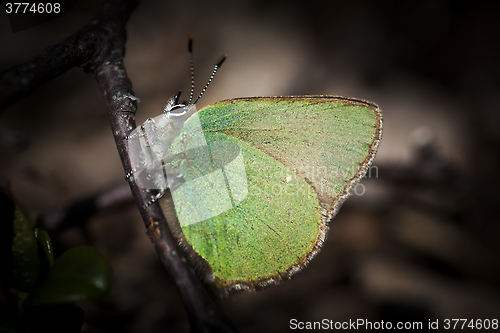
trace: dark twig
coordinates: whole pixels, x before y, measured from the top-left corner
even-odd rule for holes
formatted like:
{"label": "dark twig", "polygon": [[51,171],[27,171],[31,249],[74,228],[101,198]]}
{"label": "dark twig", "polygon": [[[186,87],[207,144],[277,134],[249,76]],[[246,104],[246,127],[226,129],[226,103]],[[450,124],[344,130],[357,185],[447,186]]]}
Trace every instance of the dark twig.
{"label": "dark twig", "polygon": [[[175,279],[175,283],[182,297],[184,305],[188,315],[191,327],[191,332],[207,332],[225,333],[238,332],[214,306],[206,294],[199,281],[195,278],[194,273],[185,263],[185,261],[179,254],[175,241],[171,232],[168,228],[165,222],[160,221],[152,223],[148,228],[147,232],[154,245],[159,257],[169,273]],[[158,204],[154,203],[151,207]]]}
{"label": "dark twig", "polygon": [[80,226],[86,223],[92,216],[98,212],[104,211],[123,206],[124,205],[131,204],[134,200],[130,191],[130,186],[124,182],[118,185],[96,194],[87,197],[75,202],[61,210],[52,212],[41,217],[41,224],[47,229],[53,231],[60,231],[72,227]]}
{"label": "dark twig", "polygon": [[[0,80],[0,107],[4,108],[20,98],[26,96],[40,85],[47,81],[60,75],[72,67],[79,66],[93,72],[105,99],[116,145],[126,173],[131,173],[130,157],[126,145],[126,138],[136,126],[135,119],[137,104],[123,61],[125,50],[126,34],[125,25],[137,3],[137,0],[112,0],[106,2],[97,18],[71,36],[44,50],[41,55],[24,64],[9,70]],[[151,194],[139,187],[131,176],[129,184],[147,229],[148,234],[156,249],[166,269],[178,288],[189,317],[192,332],[235,332],[235,330],[214,306],[190,267],[186,263],[177,247],[175,239],[167,226],[167,222],[157,202],[146,207],[145,203],[151,201]]]}

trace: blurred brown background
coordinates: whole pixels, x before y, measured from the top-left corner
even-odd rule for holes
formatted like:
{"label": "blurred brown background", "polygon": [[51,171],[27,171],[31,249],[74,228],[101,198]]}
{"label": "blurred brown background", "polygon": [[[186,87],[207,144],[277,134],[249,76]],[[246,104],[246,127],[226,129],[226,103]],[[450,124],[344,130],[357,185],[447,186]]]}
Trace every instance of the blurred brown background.
{"label": "blurred brown background", "polygon": [[[125,64],[140,104],[136,123],[159,114],[168,98],[180,89],[187,95],[190,87],[189,62],[186,47],[188,34],[194,35],[195,93],[201,90],[221,53],[229,56],[199,106],[234,97],[306,94],[330,94],[361,98],[378,103],[384,112],[384,136],[375,163],[379,174],[363,181],[367,193],[350,198],[332,223],[327,242],[318,257],[292,281],[263,292],[243,294],[217,301],[221,309],[241,332],[287,332],[292,317],[300,321],[366,319],[374,321],[422,321],[426,327],[429,320],[452,318],[479,319],[500,319],[499,267],[500,205],[498,170],[500,159],[500,114],[498,99],[500,95],[500,3],[496,1],[256,1],[143,1],[129,20]],[[76,67],[0,114],[0,175],[9,179],[13,193],[24,205],[41,215],[56,212],[70,204],[124,183],[124,175],[109,125],[106,107],[93,76]],[[86,312],[85,332],[175,332],[188,330],[187,315],[146,234],[136,207],[132,203],[118,209],[96,213],[83,228],[72,228],[54,235],[56,250],[89,242],[102,251],[114,267],[113,293],[105,300],[80,304]],[[100,10],[101,1],[82,1],[67,14],[37,27],[12,34],[6,15],[0,12],[0,72],[25,61],[90,21]]]}

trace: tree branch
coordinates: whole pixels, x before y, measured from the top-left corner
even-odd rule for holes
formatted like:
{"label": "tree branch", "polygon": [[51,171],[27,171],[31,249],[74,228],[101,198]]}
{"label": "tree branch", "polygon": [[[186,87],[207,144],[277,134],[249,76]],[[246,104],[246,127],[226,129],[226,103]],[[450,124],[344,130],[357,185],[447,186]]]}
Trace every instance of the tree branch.
{"label": "tree branch", "polygon": [[[5,108],[17,100],[26,96],[43,83],[60,75],[76,65],[93,72],[106,102],[112,130],[120,157],[126,173],[130,174],[132,170],[129,153],[126,144],[127,137],[136,126],[135,119],[137,104],[123,61],[125,50],[126,34],[125,25],[137,4],[138,0],[110,0],[105,3],[100,13],[94,20],[71,36],[46,49],[38,56],[29,61],[6,72],[0,80],[0,108]],[[128,182],[138,206],[149,236],[161,260],[180,293],[189,318],[192,332],[236,332],[220,312],[216,309],[193,272],[178,250],[175,239],[167,226],[166,218],[157,202],[146,207],[145,203],[151,201],[151,194],[139,187],[131,176]]]}

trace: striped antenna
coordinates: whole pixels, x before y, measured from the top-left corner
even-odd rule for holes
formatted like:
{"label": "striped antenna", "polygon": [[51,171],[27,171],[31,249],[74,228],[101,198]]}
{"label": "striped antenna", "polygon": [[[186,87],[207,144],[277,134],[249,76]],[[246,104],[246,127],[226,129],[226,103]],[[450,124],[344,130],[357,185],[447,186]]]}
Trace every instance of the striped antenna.
{"label": "striped antenna", "polygon": [[226,55],[222,55],[216,63],[213,71],[206,85],[198,97],[193,104],[196,104],[197,102],[202,96],[213,79],[216,73],[222,64],[225,60],[226,59]]}
{"label": "striped antenna", "polygon": [[191,80],[191,87],[190,96],[189,100],[188,105],[190,105],[194,95],[194,69],[193,50],[193,37],[191,34],[188,38],[188,51],[190,59]]}

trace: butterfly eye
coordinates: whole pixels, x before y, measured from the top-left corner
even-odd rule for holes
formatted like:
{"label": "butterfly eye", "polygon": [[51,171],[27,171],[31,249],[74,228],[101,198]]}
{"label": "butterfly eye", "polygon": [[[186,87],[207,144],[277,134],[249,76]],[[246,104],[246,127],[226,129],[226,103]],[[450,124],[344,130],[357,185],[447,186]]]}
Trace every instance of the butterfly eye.
{"label": "butterfly eye", "polygon": [[182,104],[174,107],[169,111],[169,114],[172,116],[181,116],[187,113],[187,108],[183,105]]}

